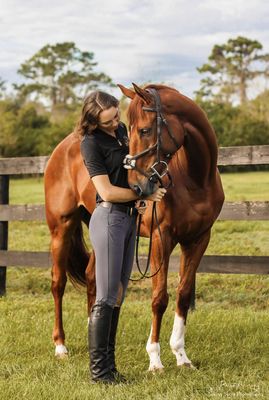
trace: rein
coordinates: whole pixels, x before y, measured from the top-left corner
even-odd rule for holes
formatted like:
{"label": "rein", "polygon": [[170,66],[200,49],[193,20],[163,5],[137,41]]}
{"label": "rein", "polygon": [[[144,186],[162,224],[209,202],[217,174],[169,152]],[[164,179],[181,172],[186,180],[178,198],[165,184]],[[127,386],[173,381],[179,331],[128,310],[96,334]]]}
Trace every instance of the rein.
{"label": "rein", "polygon": [[136,262],[137,268],[141,276],[140,277],[136,279],[132,278],[129,278],[130,281],[139,281],[145,278],[151,278],[155,276],[159,272],[161,268],[163,263],[163,258],[162,260],[159,267],[158,268],[152,275],[147,275],[150,265],[150,259],[152,247],[152,237],[154,221],[154,215],[157,225],[159,234],[161,239],[162,247],[164,248],[162,235],[158,221],[157,213],[156,208],[156,202],[153,202],[151,221],[150,236],[149,250],[147,258],[146,268],[144,272],[142,271],[139,260],[139,253],[138,255],[139,244],[140,232],[142,216],[141,214],[139,215],[138,226],[137,234],[136,239],[136,247],[135,251],[136,255]]}
{"label": "rein", "polygon": [[[174,144],[177,151],[180,147],[174,135],[162,113],[162,107],[160,97],[158,92],[155,88],[145,89],[154,96],[155,103],[153,107],[143,107],[142,109],[147,112],[156,112],[157,128],[157,139],[155,144],[147,149],[133,156],[127,155],[124,160],[124,167],[127,169],[132,169],[137,171],[144,176],[151,182],[156,183],[159,181],[161,187],[168,188],[173,185],[172,178],[169,172],[167,161],[161,160],[162,140],[162,126],[165,126],[170,137]],[[138,279],[128,278],[132,281],[139,281],[145,278],[153,278],[160,270],[163,263],[163,258],[158,269],[151,275],[147,275],[149,269],[152,246],[152,239],[154,220],[154,216],[156,222],[162,245],[164,250],[164,245],[156,210],[156,202],[154,202],[152,209],[149,249],[145,271],[143,272],[140,266],[138,254],[139,243],[141,223],[142,216],[140,213],[139,217],[136,244],[136,259],[137,269],[141,275]],[[157,155],[156,161],[150,168],[152,174],[150,175],[141,169],[136,164],[136,160],[146,155],[156,151]],[[162,178],[167,175],[170,181],[167,186],[163,186]],[[164,172],[160,174],[156,168],[159,165],[164,166]],[[139,196],[143,195],[139,187],[136,187],[136,191]],[[164,155],[166,159],[170,159],[172,154],[168,153]],[[183,128],[185,133],[184,126]]]}

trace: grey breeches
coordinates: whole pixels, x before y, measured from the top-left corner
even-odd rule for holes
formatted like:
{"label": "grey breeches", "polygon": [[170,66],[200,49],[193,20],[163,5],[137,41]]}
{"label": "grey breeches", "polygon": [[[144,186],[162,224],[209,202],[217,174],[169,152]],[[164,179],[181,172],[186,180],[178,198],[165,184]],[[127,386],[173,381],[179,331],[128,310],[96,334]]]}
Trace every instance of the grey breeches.
{"label": "grey breeches", "polygon": [[135,245],[136,231],[136,217],[120,211],[98,206],[92,214],[89,226],[90,239],[95,253],[96,261],[96,303],[104,302],[113,307],[118,304],[117,300],[120,292],[120,305],[122,304],[128,284],[131,273],[133,262]]}

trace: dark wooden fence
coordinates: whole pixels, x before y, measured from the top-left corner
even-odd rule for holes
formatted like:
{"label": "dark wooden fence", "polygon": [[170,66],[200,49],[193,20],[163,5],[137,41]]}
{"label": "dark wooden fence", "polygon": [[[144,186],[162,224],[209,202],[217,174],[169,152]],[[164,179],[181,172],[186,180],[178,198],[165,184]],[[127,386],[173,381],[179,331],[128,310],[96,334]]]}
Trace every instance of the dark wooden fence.
{"label": "dark wooden fence", "polygon": [[[5,293],[5,288],[6,266],[22,266],[47,267],[51,265],[49,252],[8,251],[8,221],[22,221],[45,220],[44,205],[9,205],[9,175],[36,174],[42,174],[49,157],[27,157],[25,158],[16,158],[0,159],[0,295]],[[219,256],[204,256],[199,267],[198,272],[203,272],[251,274],[269,274],[269,256],[257,257],[259,256]],[[254,165],[269,164],[269,146],[244,146],[242,147],[232,147],[220,148],[218,163],[219,166],[245,165]],[[225,202],[224,206],[218,220],[269,220],[269,201],[242,201],[240,202]],[[171,257],[170,264],[170,270],[178,270],[178,257]]]}

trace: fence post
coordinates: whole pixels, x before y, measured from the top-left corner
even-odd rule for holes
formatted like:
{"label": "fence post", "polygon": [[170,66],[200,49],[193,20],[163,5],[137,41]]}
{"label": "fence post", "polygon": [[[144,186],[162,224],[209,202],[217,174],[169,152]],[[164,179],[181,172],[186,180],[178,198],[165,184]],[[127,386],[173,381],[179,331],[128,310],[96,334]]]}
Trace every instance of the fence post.
{"label": "fence post", "polygon": [[[9,202],[9,176],[7,175],[0,175],[0,204],[8,204]],[[0,221],[0,250],[7,250],[8,246],[8,222],[6,221]],[[6,266],[0,266],[0,297],[5,295],[6,291]]]}

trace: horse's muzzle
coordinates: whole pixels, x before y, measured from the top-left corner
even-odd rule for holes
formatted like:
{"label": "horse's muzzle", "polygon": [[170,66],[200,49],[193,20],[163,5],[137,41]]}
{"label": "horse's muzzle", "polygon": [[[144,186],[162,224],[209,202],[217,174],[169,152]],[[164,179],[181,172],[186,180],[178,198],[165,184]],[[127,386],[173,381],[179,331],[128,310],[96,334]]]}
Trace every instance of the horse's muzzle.
{"label": "horse's muzzle", "polygon": [[132,190],[134,190],[136,194],[140,197],[146,197],[152,194],[156,191],[157,187],[156,185],[158,181],[158,180],[153,179],[151,180],[147,180],[145,185],[140,184],[142,183],[131,185]]}

